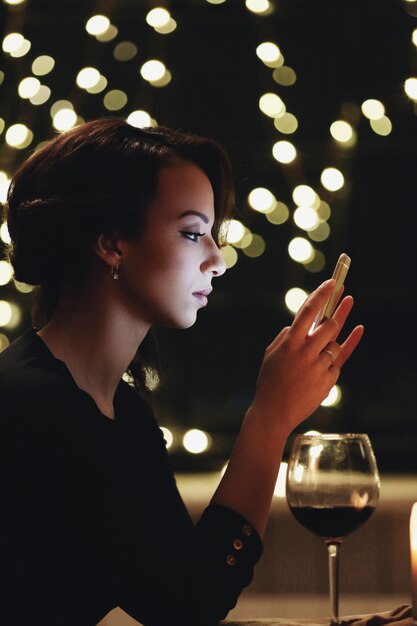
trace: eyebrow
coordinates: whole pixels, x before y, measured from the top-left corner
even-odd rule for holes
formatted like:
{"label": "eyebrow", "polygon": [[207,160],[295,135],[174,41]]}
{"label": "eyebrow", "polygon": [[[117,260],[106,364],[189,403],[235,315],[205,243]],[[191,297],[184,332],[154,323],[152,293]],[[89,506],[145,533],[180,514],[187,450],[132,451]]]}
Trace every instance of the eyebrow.
{"label": "eyebrow", "polygon": [[189,210],[182,213],[181,212],[180,219],[189,215],[194,215],[200,218],[204,223],[208,224],[209,222],[209,218],[204,214],[198,211],[190,210]]}

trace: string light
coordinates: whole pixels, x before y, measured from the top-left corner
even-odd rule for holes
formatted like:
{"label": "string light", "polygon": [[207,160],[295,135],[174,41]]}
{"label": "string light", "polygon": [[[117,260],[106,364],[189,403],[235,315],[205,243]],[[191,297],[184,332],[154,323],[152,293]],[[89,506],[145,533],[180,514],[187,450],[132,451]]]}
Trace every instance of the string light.
{"label": "string light", "polygon": [[69,108],[63,108],[58,111],[54,114],[52,123],[55,128],[60,131],[66,131],[75,126],[77,120],[77,116],[74,110]]}
{"label": "string light", "polygon": [[370,125],[374,132],[379,135],[384,136],[389,135],[392,131],[392,125],[391,120],[385,115],[377,120],[370,120]]}
{"label": "string light", "polygon": [[288,220],[290,212],[286,204],[282,202],[277,201],[273,210],[267,213],[266,217],[269,222],[275,225],[280,225],[284,223]]}
{"label": "string light", "polygon": [[407,96],[412,100],[417,102],[417,78],[411,77],[413,78],[408,78],[405,82],[404,89]]}
{"label": "string light", "polygon": [[240,221],[235,219],[232,219],[228,221],[226,237],[226,242],[230,244],[234,244],[242,239],[245,233],[245,227]]}
{"label": "string light", "polygon": [[149,113],[143,110],[136,110],[129,114],[127,118],[127,122],[131,125],[138,128],[145,128],[154,125],[154,123]]}
{"label": "string light", "polygon": [[12,317],[12,309],[9,302],[4,300],[0,300],[0,326],[3,327],[8,325],[9,324]]}
{"label": "string light", "polygon": [[118,29],[112,24],[110,24],[106,31],[104,33],[96,35],[95,38],[96,36],[97,41],[105,43],[106,42],[112,41],[118,34]]}
{"label": "string light", "polygon": [[264,15],[269,14],[272,8],[271,3],[267,0],[245,0],[245,6],[252,12],[260,15]]}
{"label": "string light", "polygon": [[276,82],[282,86],[289,86],[293,85],[296,81],[297,77],[296,78],[296,73],[291,67],[282,65],[281,67],[278,67],[274,70],[272,75],[275,82]]}
{"label": "string light", "polygon": [[271,42],[264,42],[257,46],[256,51],[257,56],[267,65],[273,68],[279,60],[282,55],[279,48],[275,43]]}
{"label": "string light", "polygon": [[256,211],[263,213],[267,213],[271,211],[275,208],[276,203],[276,199],[270,190],[260,187],[254,189],[249,193],[248,198],[248,202],[251,207]]}
{"label": "string light", "polygon": [[150,26],[154,27],[162,27],[166,25],[169,21],[171,16],[168,10],[164,8],[160,7],[156,7],[148,12],[146,17],[146,21]]}
{"label": "string light", "polygon": [[26,77],[21,80],[18,86],[18,92],[20,97],[24,99],[29,99],[35,96],[38,92],[40,88],[41,84],[38,78],[32,77]]}
{"label": "string light", "polygon": [[100,74],[99,78],[96,84],[92,86],[85,89],[89,94],[96,94],[100,93],[105,90],[108,84],[107,78],[101,74]]}
{"label": "string light", "polygon": [[383,104],[378,100],[372,99],[368,99],[362,103],[361,107],[362,113],[363,111],[364,116],[371,120],[377,120],[384,116],[385,108]]}
{"label": "string light", "polygon": [[227,269],[231,268],[237,263],[238,259],[238,255],[234,247],[230,245],[225,246],[221,248],[221,253]]}
{"label": "string light", "polygon": [[161,430],[163,434],[164,438],[166,442],[166,447],[167,449],[171,448],[174,439],[173,436],[172,431],[166,427],[160,427]]}
{"label": "string light", "polygon": [[164,75],[166,71],[166,67],[160,60],[153,59],[144,63],[140,69],[140,73],[144,79],[150,82],[160,80]]}
{"label": "string light", "polygon": [[286,134],[292,134],[297,130],[298,126],[298,121],[296,117],[292,114],[288,112],[284,112],[281,116],[274,118],[274,125],[281,133]]}
{"label": "string light", "polygon": [[66,100],[58,100],[51,105],[50,112],[51,118],[53,118],[59,110],[64,109],[74,109],[73,105],[70,101]]}
{"label": "string light", "polygon": [[190,429],[184,434],[183,439],[183,445],[185,449],[189,452],[193,454],[200,454],[206,451],[210,447],[211,443],[211,438],[209,434],[204,431],[197,429]]}
{"label": "string light", "polygon": [[342,120],[338,120],[333,122],[330,128],[330,132],[333,138],[337,141],[342,143],[346,143],[351,141],[353,136],[354,130],[351,125],[347,122]]}
{"label": "string light", "polygon": [[7,53],[11,54],[20,48],[24,40],[23,34],[18,33],[10,33],[4,37],[2,44],[2,50]]}
{"label": "string light", "polygon": [[96,68],[92,67],[86,67],[80,70],[76,78],[76,83],[80,88],[85,89],[91,88],[95,86],[99,82],[100,78],[100,72]]}
{"label": "string light", "polygon": [[248,257],[255,258],[261,256],[265,250],[266,246],[264,239],[260,235],[256,234],[252,234],[249,243],[242,248],[243,253]]}
{"label": "string light", "polygon": [[55,61],[54,58],[48,55],[41,55],[36,58],[33,62],[31,68],[34,75],[38,76],[42,76],[46,75],[52,71],[55,65]]}
{"label": "string light", "polygon": [[336,406],[340,403],[342,395],[341,390],[341,389],[338,385],[334,385],[331,389],[327,397],[322,401],[321,406],[328,407],[332,406]]}
{"label": "string light", "polygon": [[288,246],[289,256],[295,261],[300,263],[304,263],[308,262],[313,259],[314,254],[314,250],[310,242],[306,239],[302,237],[294,237],[290,242]]}
{"label": "string light", "polygon": [[13,269],[11,265],[8,261],[2,260],[0,260],[0,286],[3,286],[9,283],[12,278],[13,274]]}
{"label": "string light", "polygon": [[118,43],[115,47],[113,53],[114,58],[119,61],[124,62],[128,61],[132,59],[137,55],[138,51],[137,46],[133,43],[129,41],[124,41]]}
{"label": "string light", "polygon": [[6,132],[5,140],[8,145],[17,149],[23,149],[29,146],[33,139],[33,134],[31,130],[25,125],[21,123],[11,125]]}
{"label": "string light", "polygon": [[311,207],[315,204],[317,195],[313,188],[305,184],[301,184],[296,186],[293,190],[292,197],[296,205],[300,206],[304,206]]}
{"label": "string light", "polygon": [[306,206],[301,206],[296,209],[293,215],[294,223],[300,228],[307,231],[316,228],[319,222],[319,218],[316,212],[312,207]]}

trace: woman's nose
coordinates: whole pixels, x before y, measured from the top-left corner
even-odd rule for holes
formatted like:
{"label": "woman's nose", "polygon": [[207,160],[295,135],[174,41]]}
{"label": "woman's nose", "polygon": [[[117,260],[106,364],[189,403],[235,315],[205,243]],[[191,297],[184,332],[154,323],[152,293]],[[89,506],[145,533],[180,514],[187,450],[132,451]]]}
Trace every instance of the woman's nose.
{"label": "woman's nose", "polygon": [[203,261],[201,269],[203,273],[209,273],[215,276],[220,276],[225,273],[226,269],[226,264],[224,260],[220,250],[217,246],[215,242],[213,241],[206,259]]}

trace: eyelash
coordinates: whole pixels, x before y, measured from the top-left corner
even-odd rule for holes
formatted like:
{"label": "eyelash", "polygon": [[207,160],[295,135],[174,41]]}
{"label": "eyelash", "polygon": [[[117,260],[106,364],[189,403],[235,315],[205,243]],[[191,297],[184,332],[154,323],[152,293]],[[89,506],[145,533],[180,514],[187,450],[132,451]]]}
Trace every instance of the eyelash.
{"label": "eyelash", "polygon": [[205,233],[197,233],[189,231],[180,231],[183,236],[193,242],[197,243],[199,238],[205,235],[203,234]]}

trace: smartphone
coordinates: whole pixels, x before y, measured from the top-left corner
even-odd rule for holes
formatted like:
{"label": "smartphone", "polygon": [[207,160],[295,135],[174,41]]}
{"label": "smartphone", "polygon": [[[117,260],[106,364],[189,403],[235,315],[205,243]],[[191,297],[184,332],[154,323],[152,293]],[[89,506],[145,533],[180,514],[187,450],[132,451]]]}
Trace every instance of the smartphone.
{"label": "smartphone", "polygon": [[340,297],[341,291],[348,271],[351,263],[351,259],[346,253],[342,253],[339,258],[336,264],[332,277],[336,282],[328,302],[322,307],[314,323],[313,329],[317,328],[325,318],[331,318],[334,312]]}

